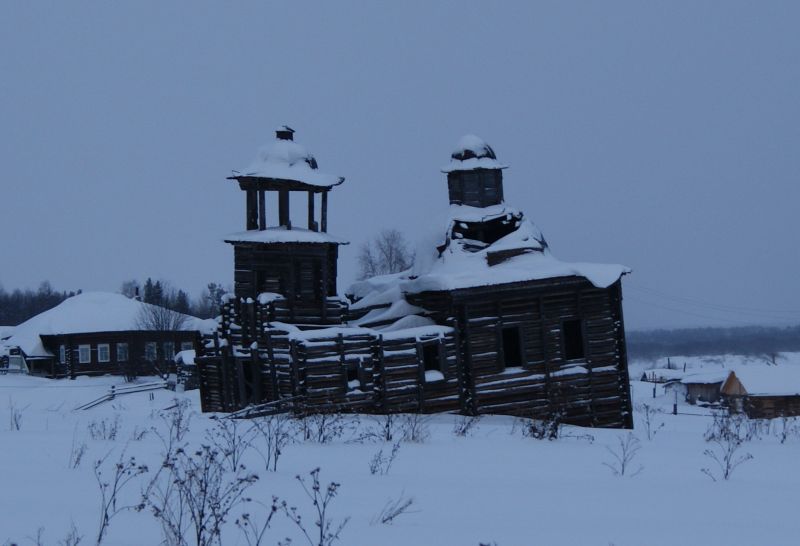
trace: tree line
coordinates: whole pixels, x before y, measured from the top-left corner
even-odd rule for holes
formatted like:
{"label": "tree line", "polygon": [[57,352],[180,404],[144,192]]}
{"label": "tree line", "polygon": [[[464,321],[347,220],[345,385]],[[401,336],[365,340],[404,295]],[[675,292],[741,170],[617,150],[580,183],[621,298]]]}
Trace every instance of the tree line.
{"label": "tree line", "polygon": [[767,327],[759,326],[737,327],[714,327],[683,329],[640,331],[629,331],[626,336],[629,356],[633,359],[651,360],[667,356],[695,356],[724,354],[769,355],[778,352],[800,351],[800,325],[785,327]]}
{"label": "tree line", "polygon": [[16,289],[11,292],[7,291],[0,285],[0,326],[15,326],[36,315],[56,306],[66,299],[75,295],[81,291],[55,291],[48,281],[43,281],[36,290],[27,289],[23,290]]}
{"label": "tree line", "polygon": [[220,315],[222,296],[228,291],[221,283],[209,282],[198,298],[193,298],[184,290],[173,287],[168,281],[160,280],[154,280],[149,277],[142,283],[135,279],[123,282],[120,289],[120,293],[130,298],[137,298],[144,302],[171,310],[176,312],[201,318],[212,318]]}

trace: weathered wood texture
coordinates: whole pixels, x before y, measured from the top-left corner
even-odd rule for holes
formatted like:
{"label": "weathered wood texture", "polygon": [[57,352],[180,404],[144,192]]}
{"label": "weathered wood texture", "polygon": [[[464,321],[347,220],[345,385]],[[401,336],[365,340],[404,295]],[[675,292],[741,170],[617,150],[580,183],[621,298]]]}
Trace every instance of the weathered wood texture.
{"label": "weathered wood texture", "polygon": [[279,306],[284,316],[274,319],[299,324],[341,324],[341,305],[336,298],[336,287],[338,246],[334,244],[236,244],[234,246],[235,269],[234,273],[235,295],[239,298],[256,298],[260,293],[267,292],[279,294],[285,298]]}
{"label": "weathered wood texture", "polygon": [[800,395],[792,395],[782,396],[778,395],[768,396],[762,396],[745,395],[741,396],[728,396],[726,401],[733,411],[743,411],[750,419],[770,419],[782,417],[787,417],[800,416]]}
{"label": "weathered wood texture", "polygon": [[[439,312],[438,321],[455,319],[463,341],[461,350],[462,374],[470,377],[463,385],[462,397],[475,413],[506,413],[541,416],[557,413],[567,422],[593,426],[632,427],[631,410],[619,282],[606,289],[596,288],[584,279],[562,278],[553,280],[459,290],[448,293],[429,293],[412,296],[411,303]],[[570,319],[582,321],[583,357],[567,360],[564,355],[563,322]],[[508,366],[509,356],[504,354],[503,329],[518,329],[521,357],[519,365]]]}
{"label": "weathered wood texture", "polygon": [[473,170],[449,172],[447,177],[450,202],[452,204],[467,205],[477,207],[485,207],[501,203],[503,199],[502,170],[497,169],[471,169]]}
{"label": "weathered wood texture", "polygon": [[[620,283],[599,290],[583,279],[564,279],[523,286],[423,294],[411,301],[425,306],[438,323],[453,327],[451,335],[423,338],[384,336],[368,329],[343,336],[292,338],[288,332],[270,327],[271,307],[233,300],[223,309],[222,335],[237,349],[233,354],[223,348],[200,359],[201,385],[227,389],[224,395],[204,395],[204,411],[228,411],[284,398],[296,399],[303,409],[373,412],[428,412],[457,411],[469,414],[508,414],[541,417],[557,415],[565,422],[590,426],[631,427],[631,407],[621,309]],[[583,350],[580,358],[565,359],[564,326],[565,320],[581,320]],[[424,347],[436,343],[438,359],[435,380],[426,380]],[[510,328],[516,332],[512,337],[503,333]]]}

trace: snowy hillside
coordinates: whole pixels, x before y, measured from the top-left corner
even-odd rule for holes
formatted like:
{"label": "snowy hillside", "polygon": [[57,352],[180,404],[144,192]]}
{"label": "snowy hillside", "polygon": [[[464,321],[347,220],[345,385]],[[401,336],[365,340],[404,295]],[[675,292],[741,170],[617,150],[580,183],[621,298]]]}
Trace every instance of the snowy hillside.
{"label": "snowy hillside", "polygon": [[[254,501],[233,508],[223,529],[222,544],[249,544],[234,523],[244,512],[261,522],[274,495],[295,507],[312,534],[315,515],[296,478],[319,466],[323,490],[331,480],[341,484],[328,512],[334,526],[350,517],[335,544],[355,546],[426,544],[451,545],[590,545],[759,544],[769,535],[771,544],[794,544],[800,528],[794,513],[800,474],[793,470],[800,455],[800,437],[796,432],[781,444],[781,421],[742,445],[740,453],[754,456],[737,468],[729,481],[720,479],[718,466],[703,451],[716,447],[702,438],[712,421],[706,410],[682,405],[680,415],[650,412],[652,440],[648,440],[642,402],[670,411],[671,399],[651,399],[651,385],[632,382],[637,409],[635,435],[640,445],[624,477],[615,475],[620,442],[628,432],[565,427],[557,441],[537,440],[523,435],[521,423],[508,417],[480,419],[462,438],[453,431],[464,419],[442,414],[416,423],[420,438],[402,440],[410,425],[397,419],[393,442],[381,439],[385,417],[347,416],[323,428],[331,439],[321,444],[313,422],[306,427],[315,438],[303,440],[300,422],[290,423],[296,439],[284,448],[275,472],[265,470],[266,440],[257,434],[241,461],[260,478],[245,492]],[[87,544],[94,544],[100,520],[100,490],[93,474],[93,461],[106,457],[100,468],[108,480],[115,462],[133,457],[149,469],[120,492],[119,506],[140,503],[140,492],[160,467],[169,418],[176,401],[186,401],[192,414],[189,431],[182,440],[192,450],[209,441],[206,433],[219,425],[207,415],[199,414],[197,391],[177,394],[164,390],[123,396],[84,412],[72,409],[105,394],[119,380],[112,377],[58,381],[10,375],[0,377],[0,393],[3,399],[0,462],[3,494],[0,498],[0,541],[31,543],[41,526],[42,544],[58,544],[74,524]],[[120,545],[160,544],[162,531],[151,510],[125,510],[112,518],[103,544]],[[306,544],[298,528],[277,512],[262,544],[272,545],[289,536],[295,544]],[[409,509],[388,525],[375,520],[389,500],[414,499]],[[250,421],[238,421],[239,433],[249,430]],[[395,459],[386,471],[394,444],[399,446]],[[704,467],[717,476],[716,483],[700,471]],[[86,446],[78,465],[74,458]]]}

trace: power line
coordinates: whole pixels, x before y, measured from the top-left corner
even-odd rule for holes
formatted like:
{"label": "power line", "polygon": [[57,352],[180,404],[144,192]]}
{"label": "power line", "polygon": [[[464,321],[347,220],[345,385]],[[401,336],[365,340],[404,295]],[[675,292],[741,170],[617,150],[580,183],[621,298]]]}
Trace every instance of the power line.
{"label": "power line", "polygon": [[643,300],[637,298],[629,295],[625,298],[636,302],[666,310],[668,311],[680,313],[708,320],[722,321],[740,325],[752,325],[752,323],[743,320],[711,316],[685,310],[686,309],[679,309],[673,308],[656,303]]}
{"label": "power line", "polygon": [[628,287],[649,295],[655,296],[678,303],[687,304],[697,307],[728,313],[733,313],[749,315],[762,318],[770,318],[774,320],[788,320],[793,317],[788,316],[782,316],[782,314],[796,315],[800,317],[800,310],[757,309],[739,306],[724,305],[687,297],[671,295],[664,292],[647,287],[634,285],[632,284]]}

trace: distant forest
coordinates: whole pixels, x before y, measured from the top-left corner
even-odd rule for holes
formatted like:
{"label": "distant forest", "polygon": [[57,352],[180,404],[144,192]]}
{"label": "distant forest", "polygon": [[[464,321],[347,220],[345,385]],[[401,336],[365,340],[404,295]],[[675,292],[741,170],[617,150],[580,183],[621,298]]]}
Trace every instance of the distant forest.
{"label": "distant forest", "polygon": [[[800,351],[800,325],[789,327],[759,327],[699,328],[668,330],[628,331],[627,336],[627,346],[630,359],[650,360],[667,356],[685,356],[731,354],[764,355],[785,351]],[[143,301],[163,306],[183,313],[205,318],[219,315],[221,297],[226,291],[220,283],[210,283],[199,297],[193,299],[183,290],[173,288],[167,281],[148,279],[141,283],[136,280],[125,281],[120,288],[119,292],[129,297],[139,296]],[[35,290],[15,290],[9,293],[0,286],[0,326],[15,326],[36,315],[57,305],[77,292],[56,291],[46,280]]]}
{"label": "distant forest", "polygon": [[715,327],[668,330],[633,331],[626,334],[629,359],[644,359],[648,360],[666,356],[695,356],[725,354],[768,355],[778,352],[800,351],[800,325],[789,327],[733,327],[721,328]]}

